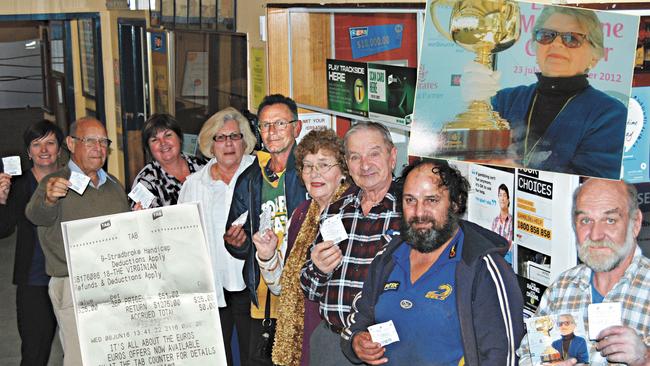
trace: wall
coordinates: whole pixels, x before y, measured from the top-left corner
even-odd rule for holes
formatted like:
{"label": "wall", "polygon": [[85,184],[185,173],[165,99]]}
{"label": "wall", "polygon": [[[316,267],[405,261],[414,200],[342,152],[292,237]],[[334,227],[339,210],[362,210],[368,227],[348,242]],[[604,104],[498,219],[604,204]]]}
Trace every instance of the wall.
{"label": "wall", "polygon": [[78,12],[92,12],[106,9],[106,0],[70,0],[58,1],[36,0],[2,0],[0,3],[0,14],[4,15],[13,14],[32,14],[55,13]]}

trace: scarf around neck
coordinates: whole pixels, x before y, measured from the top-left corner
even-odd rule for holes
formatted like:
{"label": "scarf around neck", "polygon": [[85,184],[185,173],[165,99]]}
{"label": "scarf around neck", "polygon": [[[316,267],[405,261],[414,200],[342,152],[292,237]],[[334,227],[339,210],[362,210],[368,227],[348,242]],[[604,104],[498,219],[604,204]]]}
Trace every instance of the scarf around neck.
{"label": "scarf around neck", "polygon": [[[304,295],[300,286],[300,272],[307,257],[308,251],[317,237],[319,228],[320,208],[316,201],[312,200],[309,205],[307,213],[298,233],[296,239],[288,256],[280,278],[281,290],[279,301],[279,308],[283,310],[278,314],[275,337],[272,354],[273,363],[278,365],[295,366],[300,365],[301,360],[304,325]],[[330,202],[337,201],[350,186],[344,182],[336,190]]]}

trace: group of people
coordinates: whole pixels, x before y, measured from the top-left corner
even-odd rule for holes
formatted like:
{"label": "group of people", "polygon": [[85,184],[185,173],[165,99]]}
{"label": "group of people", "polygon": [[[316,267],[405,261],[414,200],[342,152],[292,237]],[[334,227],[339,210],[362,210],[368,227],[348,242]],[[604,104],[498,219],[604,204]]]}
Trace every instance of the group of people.
{"label": "group of people", "polygon": [[[193,201],[201,201],[228,365],[233,364],[230,342],[235,328],[241,365],[344,365],[348,364],[459,365],[531,365],[523,323],[523,300],[515,274],[504,258],[511,243],[500,235],[463,219],[470,185],[457,169],[442,160],[416,160],[404,169],[400,179],[394,178],[397,152],[388,129],[376,122],[355,123],[341,139],[332,129],[313,130],[297,143],[302,125],[294,101],[281,95],[268,95],[258,108],[259,129],[265,150],[253,152],[256,140],[247,119],[232,107],[224,109],[206,120],[199,135],[199,149],[209,162],[182,154],[182,129],[171,116],[153,115],[144,126],[143,142],[153,158],[135,178],[156,196],[153,207]],[[16,179],[0,173],[0,235],[18,228],[15,276],[19,329],[22,341],[22,365],[46,365],[57,323],[60,329],[65,365],[82,365],[60,222],[143,208],[140,202],[129,202],[121,184],[103,169],[111,142],[101,121],[84,117],[72,124],[65,142],[72,155],[63,169],[56,164],[64,141],[63,133],[51,122],[41,121],[25,131],[25,144],[34,167]],[[581,313],[588,328],[587,305],[600,302],[622,302],[624,325],[607,328],[600,333],[594,347],[587,347],[591,361],[599,356],[614,364],[649,365],[650,263],[635,243],[642,221],[634,187],[623,182],[591,178],[575,192],[573,218],[581,264],[563,273],[546,291],[537,310],[537,315]],[[390,322],[400,341],[382,346],[370,333],[369,326]],[[91,181],[83,195],[69,192],[71,171],[85,174]],[[571,342],[556,345],[571,356]],[[583,359],[572,358],[561,362],[570,366]]]}

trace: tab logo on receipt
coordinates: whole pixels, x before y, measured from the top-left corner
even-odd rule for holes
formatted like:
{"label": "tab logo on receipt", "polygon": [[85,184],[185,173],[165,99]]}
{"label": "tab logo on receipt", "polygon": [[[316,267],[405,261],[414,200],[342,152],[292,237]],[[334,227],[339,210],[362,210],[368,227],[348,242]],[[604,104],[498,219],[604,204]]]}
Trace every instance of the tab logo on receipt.
{"label": "tab logo on receipt", "polygon": [[111,226],[111,222],[109,219],[108,221],[102,222],[100,225],[100,229],[103,230],[110,227]]}
{"label": "tab logo on receipt", "polygon": [[155,220],[163,216],[163,214],[162,210],[157,210],[152,213],[152,219]]}

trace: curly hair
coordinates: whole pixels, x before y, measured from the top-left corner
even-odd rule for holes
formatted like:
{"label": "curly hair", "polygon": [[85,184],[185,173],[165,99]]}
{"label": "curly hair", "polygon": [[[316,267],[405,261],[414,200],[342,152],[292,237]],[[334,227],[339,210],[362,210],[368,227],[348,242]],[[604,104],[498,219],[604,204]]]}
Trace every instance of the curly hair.
{"label": "curly hair", "polygon": [[[436,159],[420,159],[413,162],[403,170],[400,182],[402,186],[411,172],[417,168],[424,165],[432,165],[431,171],[440,177],[442,187],[446,187],[449,193],[450,202],[455,209],[455,213],[460,216],[466,212],[468,195],[470,189],[470,185],[468,181],[460,172],[457,168],[450,166],[446,160]],[[403,189],[399,191],[404,192]],[[401,196],[399,201],[401,203]]]}
{"label": "curly hair", "polygon": [[347,180],[349,176],[348,168],[345,160],[345,156],[343,144],[343,140],[337,136],[336,132],[331,129],[314,129],[304,136],[301,141],[296,147],[294,152],[295,156],[295,165],[299,176],[302,182],[302,175],[303,161],[306,155],[318,153],[322,149],[324,153],[333,155],[342,173]]}

